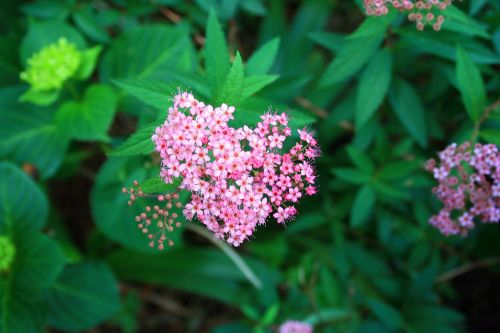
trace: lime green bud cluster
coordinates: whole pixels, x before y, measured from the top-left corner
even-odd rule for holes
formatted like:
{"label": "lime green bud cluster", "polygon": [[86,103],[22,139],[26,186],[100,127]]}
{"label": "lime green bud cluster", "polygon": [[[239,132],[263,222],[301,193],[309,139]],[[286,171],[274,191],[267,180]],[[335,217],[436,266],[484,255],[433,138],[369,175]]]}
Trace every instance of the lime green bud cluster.
{"label": "lime green bud cluster", "polygon": [[77,49],[75,45],[71,43],[65,38],[59,38],[58,41],[47,46],[42,49],[27,60],[28,68],[19,75],[21,79],[29,83],[34,91],[44,91],[59,90],[67,79],[71,78],[75,74],[81,63],[81,54]]}
{"label": "lime green bud cluster", "polygon": [[6,271],[10,268],[15,256],[15,248],[10,239],[5,236],[0,236],[0,272],[5,271]]}

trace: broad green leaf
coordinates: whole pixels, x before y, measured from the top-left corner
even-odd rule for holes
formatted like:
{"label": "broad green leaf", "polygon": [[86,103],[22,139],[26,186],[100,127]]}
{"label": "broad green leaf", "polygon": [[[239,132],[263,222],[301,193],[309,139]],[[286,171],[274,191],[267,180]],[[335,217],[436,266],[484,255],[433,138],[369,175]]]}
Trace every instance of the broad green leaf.
{"label": "broad green leaf", "polygon": [[220,91],[217,95],[215,106],[224,103],[228,105],[237,106],[240,102],[243,90],[243,82],[245,75],[243,64],[241,57],[239,53],[237,53],[230,71],[229,72]]}
{"label": "broad green leaf", "polygon": [[477,121],[481,116],[486,105],[486,94],[484,84],[479,70],[476,65],[463,48],[460,45],[457,50],[456,76],[458,85],[465,108],[472,120]]}
{"label": "broad green leaf", "polygon": [[81,80],[85,80],[89,78],[92,74],[94,70],[100,53],[103,48],[99,45],[92,48],[82,51],[81,63],[78,69],[77,73],[75,73],[75,78]]}
{"label": "broad green leaf", "polygon": [[257,49],[248,60],[246,64],[246,73],[249,75],[264,75],[268,73],[272,66],[274,62],[279,49],[280,41],[279,37],[275,37]]}
{"label": "broad green leaf", "polygon": [[75,12],[72,17],[77,27],[84,33],[93,40],[99,42],[104,43],[108,43],[110,40],[108,33],[98,22],[95,17],[95,13],[92,12],[90,6],[86,6],[81,9]]}
{"label": "broad green leaf", "polygon": [[152,140],[152,136],[159,124],[151,124],[143,127],[138,130],[133,134],[123,143],[115,149],[109,154],[112,156],[129,156],[144,155],[152,153],[154,150],[154,144]]}
{"label": "broad green leaf", "polygon": [[427,128],[424,109],[420,98],[414,88],[407,82],[401,79],[400,79],[393,82],[389,96],[392,107],[397,116],[411,136],[424,148],[427,144]]}
{"label": "broad green leaf", "polygon": [[77,48],[81,50],[85,49],[86,44],[82,36],[72,27],[58,20],[51,20],[47,21],[32,21],[29,26],[28,32],[21,43],[20,52],[22,63],[25,64],[27,59],[44,47],[57,41],[59,38],[64,37],[70,42],[75,44]]}
{"label": "broad green leaf", "polygon": [[363,173],[370,174],[373,172],[374,168],[374,164],[366,153],[362,151],[358,148],[354,146],[351,145],[346,148],[350,159],[359,170],[363,171]]}
{"label": "broad green leaf", "polygon": [[49,325],[60,330],[72,332],[86,330],[95,326],[107,319],[118,311],[120,304],[118,287],[118,283],[112,273],[107,266],[101,263],[86,262],[66,266],[64,270],[57,280],[50,289],[47,295],[47,304]]}
{"label": "broad green leaf", "polygon": [[205,68],[209,82],[213,92],[219,91],[224,83],[230,68],[229,53],[224,34],[214,10],[210,10],[206,28],[206,39],[204,53]]}
{"label": "broad green leaf", "polygon": [[84,99],[80,102],[71,101],[62,105],[58,111],[56,116],[56,120],[61,128],[65,128],[69,136],[74,139],[87,141],[90,140],[101,140],[108,141],[107,131],[113,119],[116,108],[117,99],[113,91],[108,87],[104,85],[92,85],[85,92]]}
{"label": "broad green leaf", "polygon": [[345,320],[345,319],[349,318],[350,314],[348,310],[341,308],[327,308],[319,310],[317,313],[310,315],[304,319],[304,321],[313,325],[317,325],[323,323],[329,323],[337,321]]}
{"label": "broad green leaf", "polygon": [[114,83],[126,92],[135,97],[146,104],[166,113],[167,109],[173,105],[172,104],[173,95],[177,92],[178,85],[172,84],[167,84],[162,82],[150,80],[123,79],[119,80],[113,80]]}
{"label": "broad green leaf", "polygon": [[363,184],[369,182],[371,178],[371,175],[354,168],[336,168],[332,171],[336,176],[342,180],[352,184]]}
{"label": "broad green leaf", "polygon": [[358,227],[366,223],[372,212],[375,204],[376,196],[374,190],[368,185],[361,188],[357,193],[352,206],[350,223],[352,227]]}
{"label": "broad green leaf", "polygon": [[[115,273],[122,279],[139,282],[153,283],[202,295],[230,304],[239,306],[252,297],[257,291],[249,286],[245,277],[232,261],[222,252],[214,249],[202,248],[190,248],[174,247],[165,252],[155,255],[145,255],[127,250],[120,250],[114,252],[106,258]],[[256,267],[254,263],[247,258],[246,261],[252,268]],[[272,285],[272,280],[266,283]],[[267,265],[261,268],[266,269]]]}
{"label": "broad green leaf", "polygon": [[42,302],[42,292],[51,285],[61,271],[64,264],[64,255],[56,243],[37,231],[30,230],[19,235],[15,239],[16,255],[12,270],[3,274],[0,280],[0,332],[4,333],[31,332],[36,333],[41,332],[45,322],[45,309]]}
{"label": "broad green leaf", "polygon": [[379,300],[370,297],[367,301],[368,306],[373,313],[378,319],[389,327],[395,329],[400,328],[404,325],[403,319],[399,311],[393,307]]}
{"label": "broad green leaf", "polygon": [[141,188],[144,193],[151,194],[170,193],[175,191],[178,187],[180,183],[180,181],[175,182],[172,184],[167,184],[158,176],[154,177],[146,180],[140,183]]}
{"label": "broad green leaf", "polygon": [[26,14],[36,17],[46,19],[51,19],[64,20],[67,15],[69,11],[69,5],[68,3],[55,0],[47,0],[45,1],[36,1],[26,4],[21,7],[21,11]]}
{"label": "broad green leaf", "polygon": [[0,233],[18,234],[21,235],[28,230],[39,230],[45,225],[48,213],[48,204],[45,196],[34,182],[25,173],[9,162],[0,162]]}
{"label": "broad green leaf", "polygon": [[392,54],[386,49],[382,49],[374,55],[361,75],[358,87],[356,102],[355,118],[356,122],[356,127],[358,130],[363,127],[382,103],[390,85],[392,74]]}
{"label": "broad green leaf", "polygon": [[275,81],[279,77],[276,75],[256,75],[252,76],[244,77],[244,81],[242,95],[242,99],[245,99],[256,93],[261,90]]}
{"label": "broad green leaf", "polygon": [[[347,79],[356,73],[373,55],[378,48],[384,38],[386,30],[390,23],[394,20],[395,16],[391,14],[384,17],[373,17],[367,18],[357,30],[351,35],[345,38],[342,47],[337,54],[326,70],[320,81],[320,85],[324,87],[329,86]],[[374,19],[379,21],[374,23]]]}
{"label": "broad green leaf", "polygon": [[129,30],[124,33],[114,40],[100,62],[99,71],[101,81],[105,82],[111,79],[126,78],[143,79],[151,77],[152,75],[161,76],[168,74],[171,69],[187,68],[191,68],[192,47],[188,32],[182,27],[172,27],[164,25],[144,25]]}
{"label": "broad green leaf", "polygon": [[35,107],[31,105],[18,103],[18,99],[22,89],[15,87],[0,89],[0,139],[0,157],[12,159],[20,163],[29,163],[35,165],[41,173],[42,177],[46,178],[54,173],[59,166],[63,158],[67,148],[69,140],[62,130],[54,123],[54,111]]}
{"label": "broad green leaf", "polygon": [[[127,194],[122,193],[122,188],[131,186],[134,180],[141,182],[145,179],[151,178],[157,175],[158,168],[150,168],[146,169],[140,158],[109,158],[99,171],[92,189],[90,198],[91,210],[93,218],[98,228],[109,238],[129,248],[141,251],[150,252],[157,252],[157,249],[152,249],[148,246],[149,240],[138,228],[134,218],[145,210],[145,205],[157,204],[157,202],[146,199],[140,199],[132,206],[126,205],[129,198]],[[176,243],[180,243],[181,229],[167,235]],[[178,209],[173,209],[180,217],[183,213]],[[150,230],[156,230],[156,224]]]}

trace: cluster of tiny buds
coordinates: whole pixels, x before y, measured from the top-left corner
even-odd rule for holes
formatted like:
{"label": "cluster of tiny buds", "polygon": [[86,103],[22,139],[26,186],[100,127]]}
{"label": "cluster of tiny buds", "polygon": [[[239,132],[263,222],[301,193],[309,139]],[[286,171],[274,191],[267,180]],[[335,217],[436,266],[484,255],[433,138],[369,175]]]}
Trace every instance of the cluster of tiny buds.
{"label": "cluster of tiny buds", "polygon": [[176,229],[181,227],[181,221],[178,219],[179,215],[177,211],[182,209],[183,206],[179,199],[179,193],[153,195],[144,193],[138,181],[135,180],[132,187],[127,188],[123,187],[122,192],[129,195],[128,205],[132,206],[138,198],[145,198],[156,201],[152,206],[149,205],[139,214],[134,219],[137,224],[138,229],[150,239],[149,246],[153,248],[157,248],[162,251],[167,243],[168,246],[173,246],[174,242],[167,237],[167,233],[172,232]]}
{"label": "cluster of tiny buds", "polygon": [[406,0],[364,0],[364,7],[367,15],[380,16],[388,14],[390,5],[397,10],[408,13],[408,19],[416,24],[416,28],[419,30],[424,30],[425,26],[431,25],[434,31],[439,31],[444,21],[444,15],[436,15],[435,11],[443,11],[451,5],[453,0],[420,0],[416,1]]}

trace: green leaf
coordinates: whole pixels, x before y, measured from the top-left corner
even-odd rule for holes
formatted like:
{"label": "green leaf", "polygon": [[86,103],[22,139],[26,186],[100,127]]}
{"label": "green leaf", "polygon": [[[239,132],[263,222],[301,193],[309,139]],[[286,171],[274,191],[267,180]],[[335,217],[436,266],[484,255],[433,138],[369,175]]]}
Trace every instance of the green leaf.
{"label": "green leaf", "polygon": [[375,54],[361,75],[357,92],[355,116],[356,126],[358,130],[363,127],[382,103],[387,92],[392,78],[392,54],[385,48]]}
{"label": "green leaf", "polygon": [[389,96],[392,107],[399,119],[410,134],[422,147],[426,147],[427,143],[427,127],[426,125],[425,114],[421,100],[414,88],[406,81],[400,79],[393,82]]}
{"label": "green leaf", "polygon": [[48,204],[45,196],[34,182],[25,173],[9,162],[0,162],[0,233],[8,232],[21,235],[28,230],[40,230],[46,223],[48,212]]}
{"label": "green leaf", "polygon": [[86,330],[91,328],[99,324],[110,317],[118,311],[120,304],[118,284],[114,276],[107,266],[101,263],[85,262],[66,266],[64,270],[58,279],[50,289],[47,296],[48,321],[51,326],[60,330],[72,332]]}
{"label": "green leaf", "polygon": [[278,315],[280,308],[280,304],[278,303],[276,303],[267,310],[264,315],[261,321],[260,320],[261,324],[262,324],[266,326],[272,324],[276,319]]}
{"label": "green leaf", "polygon": [[463,12],[456,6],[449,6],[443,13],[445,20],[443,26],[442,26],[444,30],[448,30],[460,33],[461,34],[469,36],[477,36],[485,38],[489,38],[491,37],[488,33],[485,27]]}
{"label": "green leaf", "polygon": [[[93,219],[98,227],[108,238],[129,248],[145,252],[157,252],[157,249],[153,249],[148,246],[149,240],[138,228],[133,218],[145,210],[145,206],[152,203],[146,199],[137,201],[133,206],[128,206],[127,202],[129,199],[128,195],[122,193],[122,188],[131,186],[134,180],[140,181],[151,178],[157,175],[158,169],[154,168],[145,169],[141,158],[109,158],[99,171],[90,195],[90,202]],[[175,243],[181,243],[180,239],[181,229],[168,235]],[[175,208],[174,211],[180,216],[182,216],[182,212]],[[151,231],[157,230],[155,225],[150,227]]]}
{"label": "green leaf", "polygon": [[246,64],[246,71],[248,75],[264,75],[268,73],[272,66],[276,58],[279,49],[280,43],[280,37],[275,37],[257,49],[248,60]]}
{"label": "green leaf", "polygon": [[352,184],[363,184],[369,182],[372,176],[368,174],[359,170],[352,168],[336,168],[332,171],[336,176],[342,180]]}
{"label": "green leaf", "polygon": [[374,165],[368,155],[358,148],[352,145],[351,145],[346,148],[350,159],[359,170],[363,171],[363,173],[370,174],[372,173],[374,169]]}
{"label": "green leaf", "polygon": [[486,105],[486,94],[484,84],[479,70],[467,53],[461,46],[457,46],[457,52],[456,75],[458,85],[462,98],[462,100],[468,113],[472,120],[477,121],[481,116]]}
{"label": "green leaf", "polygon": [[[239,306],[255,296],[256,289],[250,288],[246,278],[231,260],[223,252],[209,248],[191,248],[174,247],[165,252],[155,255],[146,255],[128,250],[121,250],[113,252],[106,259],[116,274],[122,279],[138,282],[152,283],[210,297],[228,304]],[[245,258],[244,260],[253,266],[252,261]],[[269,285],[272,285],[272,281],[268,281]]]}
{"label": "green leaf", "polygon": [[95,47],[82,51],[81,63],[78,70],[75,74],[75,78],[81,80],[85,80],[89,78],[92,74],[94,70],[100,53],[103,47],[100,46],[95,46]]}
{"label": "green leaf", "polygon": [[344,39],[344,43],[333,61],[327,68],[319,83],[322,87],[329,86],[347,79],[356,73],[373,55],[380,45],[385,36],[385,32],[390,23],[394,20],[395,16],[391,14],[384,17],[373,17],[367,18],[357,30],[352,34]]}
{"label": "green leaf", "polygon": [[99,23],[91,9],[90,6],[86,6],[81,9],[73,13],[73,19],[76,25],[79,29],[93,40],[103,43],[107,43],[111,40],[107,32]]}
{"label": "green leaf", "polygon": [[206,30],[206,39],[204,53],[205,67],[208,79],[213,92],[219,91],[224,83],[230,67],[229,58],[229,53],[224,34],[216,15],[215,11],[212,9],[209,13]]}
{"label": "green leaf", "polygon": [[107,52],[104,55],[100,63],[99,72],[101,81],[105,82],[111,79],[124,78],[145,79],[153,76],[162,77],[167,75],[173,69],[186,68],[185,62],[188,58],[188,67],[190,67],[192,51],[192,47],[188,32],[184,30],[182,26],[174,27],[163,25],[144,25],[128,30],[124,33],[114,40]]}
{"label": "green leaf", "polygon": [[123,143],[115,149],[109,154],[112,156],[129,156],[144,155],[152,153],[154,150],[154,144],[152,140],[152,135],[153,135],[158,124],[152,124],[144,126],[133,134]]}
{"label": "green leaf", "polygon": [[365,224],[372,213],[375,204],[376,196],[374,191],[371,186],[366,185],[359,190],[358,191],[354,200],[353,205],[351,211],[351,216],[350,223],[352,227],[358,227],[361,225]]}
{"label": "green leaf", "polygon": [[240,102],[243,90],[244,74],[244,70],[242,61],[241,57],[239,53],[237,53],[236,57],[220,91],[217,95],[216,101],[216,105],[221,105],[219,104],[225,103],[232,106],[237,106]]}
{"label": "green leaf", "polygon": [[144,181],[140,184],[142,191],[147,194],[151,194],[168,193],[174,192],[178,187],[180,183],[180,181],[175,182],[172,184],[166,184],[159,176],[155,176],[155,177],[148,179]]}
{"label": "green leaf", "polygon": [[500,130],[496,129],[484,129],[486,130],[482,130],[479,134],[480,137],[486,141],[486,142],[496,144],[494,145],[500,146]]}
{"label": "green leaf", "polygon": [[55,102],[59,97],[60,91],[56,90],[52,91],[37,91],[29,89],[19,97],[19,101],[24,102],[29,102],[39,106],[47,106]]}
{"label": "green leaf", "polygon": [[69,141],[63,130],[58,127],[54,121],[53,111],[36,107],[31,105],[18,103],[18,99],[21,89],[16,87],[0,89],[0,129],[0,157],[4,158],[7,157],[20,163],[30,163],[35,165],[40,172],[43,178],[47,178],[55,172],[61,163],[67,148]]}
{"label": "green leaf", "polygon": [[29,27],[28,32],[21,43],[20,52],[22,63],[25,64],[27,59],[44,47],[52,43],[56,42],[59,38],[64,37],[70,42],[75,44],[77,48],[81,50],[85,49],[86,44],[82,36],[74,29],[70,26],[58,20],[49,21],[31,21]]}
{"label": "green leaf", "polygon": [[45,19],[52,19],[64,20],[68,13],[69,9],[67,3],[54,0],[43,0],[41,1],[37,1],[23,5],[21,8],[21,11],[26,14]]}
{"label": "green leaf", "polygon": [[107,133],[109,127],[113,119],[116,108],[117,99],[113,91],[108,87],[104,85],[94,85],[89,87],[86,91],[82,102],[71,101],[64,104],[59,108],[56,116],[56,120],[61,128],[65,128],[69,136],[74,139],[87,141],[90,140],[101,140],[105,141],[109,140]]}
{"label": "green leaf", "polygon": [[404,322],[402,317],[399,311],[393,307],[383,302],[373,298],[369,298],[367,301],[368,306],[374,314],[378,319],[389,327],[395,329],[402,328]]}
{"label": "green leaf", "polygon": [[112,82],[125,91],[146,104],[166,113],[169,107],[172,106],[172,97],[177,91],[178,85],[168,84],[162,82],[151,80],[123,79],[118,80],[113,80]]}
{"label": "green leaf", "polygon": [[320,45],[328,49],[333,52],[338,52],[341,48],[343,44],[344,40],[344,36],[341,34],[325,31],[320,31],[316,32],[309,33],[309,38]]}
{"label": "green leaf", "polygon": [[276,75],[256,75],[252,76],[244,77],[244,81],[242,95],[242,99],[246,99],[264,88],[274,82],[280,76]]}

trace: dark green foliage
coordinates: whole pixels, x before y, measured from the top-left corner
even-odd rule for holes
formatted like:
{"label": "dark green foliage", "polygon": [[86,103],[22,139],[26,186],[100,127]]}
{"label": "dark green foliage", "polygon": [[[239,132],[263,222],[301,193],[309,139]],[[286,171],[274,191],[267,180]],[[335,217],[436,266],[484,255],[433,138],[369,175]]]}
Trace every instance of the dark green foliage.
{"label": "dark green foliage", "polygon": [[[177,325],[143,328],[152,331],[271,333],[288,318],[313,324],[317,333],[375,333],[379,332],[444,333],[481,332],[481,326],[454,308],[463,295],[449,283],[450,274],[471,263],[498,256],[499,226],[482,224],[466,238],[444,238],[427,223],[439,208],[432,195],[433,177],[423,170],[423,163],[452,142],[470,140],[500,144],[500,2],[492,0],[457,1],[446,12],[442,32],[418,31],[395,11],[386,16],[364,18],[361,1],[210,0],[100,1],[6,1],[0,12],[0,170],[0,236],[8,236],[17,251],[10,269],[0,272],[0,333],[44,332],[48,327],[69,332],[90,330],[134,332],[150,322],[160,322],[165,314]],[[297,220],[278,226],[272,218],[243,247],[231,249],[188,221],[168,237],[176,244],[162,253],[148,247],[148,239],[139,231],[133,218],[154,201],[147,199],[129,208],[123,189],[138,180],[147,196],[173,191],[179,184],[165,185],[158,176],[160,166],[150,137],[164,120],[178,90],[192,92],[199,100],[216,105],[223,103],[237,107],[231,126],[254,126],[267,110],[290,113],[292,131],[306,127],[315,129],[323,155],[317,160],[319,193],[300,202]],[[75,44],[83,59],[77,73],[55,92],[28,92],[28,85],[18,77],[33,54],[62,37]]]}

